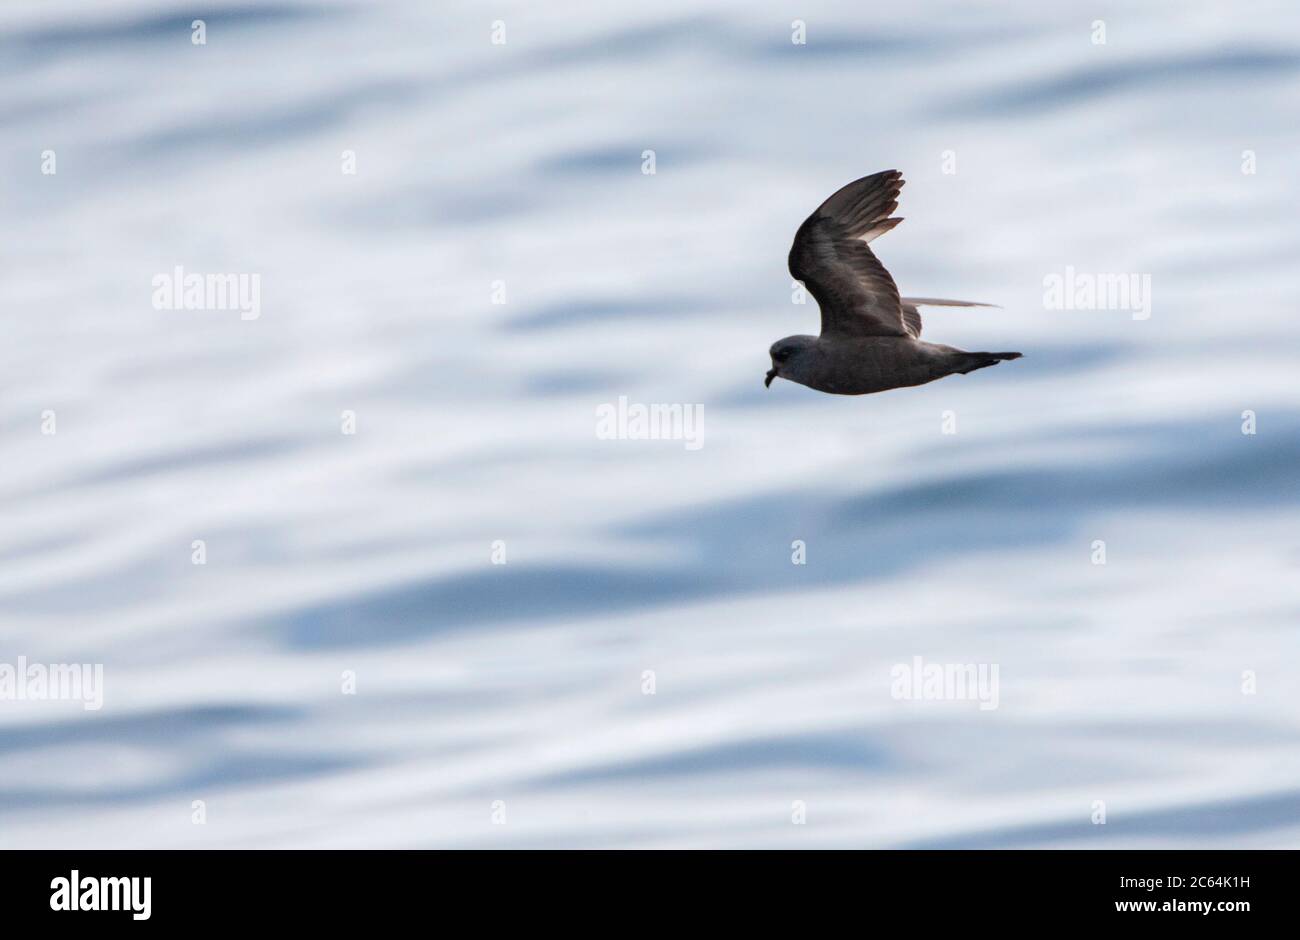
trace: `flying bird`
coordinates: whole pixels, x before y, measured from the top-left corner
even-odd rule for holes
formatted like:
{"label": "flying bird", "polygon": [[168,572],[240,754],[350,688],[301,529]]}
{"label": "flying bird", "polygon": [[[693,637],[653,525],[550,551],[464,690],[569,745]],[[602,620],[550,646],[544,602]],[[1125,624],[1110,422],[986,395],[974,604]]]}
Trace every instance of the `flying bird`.
{"label": "flying bird", "polygon": [[851,182],[829,197],[798,229],[789,257],[789,270],[817,300],[822,315],[820,336],[797,335],[778,340],[770,349],[772,368],[766,373],[765,387],[778,377],[827,393],[857,395],[928,383],[951,374],[964,374],[1022,356],[1020,352],[970,352],[921,340],[920,306],[991,306],[968,301],[901,297],[893,279],[868,246],[872,240],[894,228],[903,219],[892,216],[903,181],[900,171],[888,170]]}

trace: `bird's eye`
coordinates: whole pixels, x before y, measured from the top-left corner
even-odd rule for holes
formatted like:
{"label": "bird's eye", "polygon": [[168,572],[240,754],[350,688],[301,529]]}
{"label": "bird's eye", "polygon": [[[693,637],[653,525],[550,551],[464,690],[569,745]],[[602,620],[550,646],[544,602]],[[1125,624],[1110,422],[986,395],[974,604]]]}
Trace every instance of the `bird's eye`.
{"label": "bird's eye", "polygon": [[783,361],[788,358],[789,353],[789,349],[778,349],[773,354],[773,358],[777,361]]}

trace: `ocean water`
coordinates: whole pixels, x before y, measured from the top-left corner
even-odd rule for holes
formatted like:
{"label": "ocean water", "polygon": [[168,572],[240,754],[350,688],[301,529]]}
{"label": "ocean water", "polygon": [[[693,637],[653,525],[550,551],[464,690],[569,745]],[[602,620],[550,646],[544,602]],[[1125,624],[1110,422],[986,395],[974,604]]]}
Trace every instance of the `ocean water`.
{"label": "ocean water", "polygon": [[[1300,15],[1290,3],[904,4],[885,14],[873,5],[742,3],[207,3],[205,44],[192,42],[193,7],[175,2],[14,2],[0,11],[0,663],[101,664],[103,702],[0,700],[0,847],[1300,847],[1300,331],[1294,275],[1300,244]],[[796,304],[785,259],[795,227],[823,198],[848,180],[893,166],[905,173],[900,226],[874,245],[905,293],[987,300],[999,309],[927,309],[925,338],[973,349],[1022,349],[1025,359],[911,390],[847,399],[762,380],[772,340],[817,328],[816,306]],[[175,270],[258,275],[257,311],[157,309],[153,279]],[[1043,279],[1067,270],[1149,276],[1149,317],[1124,309],[1050,309]],[[600,438],[597,412],[621,400],[699,408],[698,442]],[[921,663],[997,667],[996,697],[901,698],[897,675]]]}

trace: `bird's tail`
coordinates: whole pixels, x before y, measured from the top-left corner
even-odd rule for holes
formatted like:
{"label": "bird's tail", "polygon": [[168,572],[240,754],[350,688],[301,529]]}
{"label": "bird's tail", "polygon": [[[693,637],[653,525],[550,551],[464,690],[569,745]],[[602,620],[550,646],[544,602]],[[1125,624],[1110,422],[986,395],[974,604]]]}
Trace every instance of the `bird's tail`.
{"label": "bird's tail", "polygon": [[1013,360],[1023,357],[1021,352],[970,352],[964,354],[959,366],[955,371],[960,374],[964,374],[993,365],[1005,360]]}

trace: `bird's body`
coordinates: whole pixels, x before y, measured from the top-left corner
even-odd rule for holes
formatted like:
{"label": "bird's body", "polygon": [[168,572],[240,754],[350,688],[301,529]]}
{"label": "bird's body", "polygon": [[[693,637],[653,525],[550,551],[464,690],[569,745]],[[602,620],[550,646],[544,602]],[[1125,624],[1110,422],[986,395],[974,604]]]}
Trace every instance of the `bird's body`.
{"label": "bird's body", "polygon": [[777,345],[799,341],[800,351],[784,364],[779,376],[819,391],[835,394],[859,395],[924,384],[949,375],[969,372],[1007,358],[1018,358],[1020,353],[970,353],[948,346],[921,341],[913,338],[880,336],[835,338],[800,336],[780,341]]}
{"label": "bird's body", "polygon": [[903,182],[898,171],[884,171],[848,184],[826,200],[799,228],[789,256],[790,272],[805,285],[821,307],[822,327],[820,336],[796,335],[777,341],[770,350],[772,364],[765,385],[777,376],[827,393],[856,395],[924,384],[952,374],[962,374],[1020,356],[1019,352],[969,352],[920,340],[921,322],[918,306],[987,306],[973,302],[901,297],[891,276],[867,246],[871,240],[896,226],[903,219],[890,217]]}

